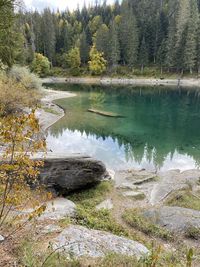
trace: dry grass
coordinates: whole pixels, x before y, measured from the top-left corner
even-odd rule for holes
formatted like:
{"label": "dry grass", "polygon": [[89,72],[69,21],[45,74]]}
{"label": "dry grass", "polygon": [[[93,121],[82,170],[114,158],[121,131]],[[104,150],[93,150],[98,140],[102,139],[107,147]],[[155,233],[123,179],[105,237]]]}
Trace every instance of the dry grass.
{"label": "dry grass", "polygon": [[36,90],[27,90],[23,84],[9,77],[5,74],[4,73],[0,73],[0,103],[1,113],[3,109],[5,114],[13,113],[22,109],[25,107],[34,107],[38,104],[40,96],[38,91]]}

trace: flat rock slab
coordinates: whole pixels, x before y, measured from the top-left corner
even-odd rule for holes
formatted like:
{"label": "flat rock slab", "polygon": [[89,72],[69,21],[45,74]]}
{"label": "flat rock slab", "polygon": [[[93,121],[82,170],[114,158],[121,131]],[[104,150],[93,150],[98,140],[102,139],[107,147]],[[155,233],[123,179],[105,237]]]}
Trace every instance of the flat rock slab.
{"label": "flat rock slab", "polygon": [[62,231],[62,228],[61,227],[57,225],[51,224],[52,225],[47,225],[43,227],[40,231],[41,233],[48,234],[53,233],[57,233]]}
{"label": "flat rock slab", "polygon": [[132,190],[136,190],[137,188],[137,186],[129,182],[125,182],[117,186],[117,189],[123,189]]}
{"label": "flat rock slab", "polygon": [[116,173],[115,177],[117,186],[119,187],[120,185],[125,183],[129,183],[129,185],[141,185],[141,184],[149,182],[157,178],[157,174],[156,174],[152,172],[148,172],[145,170],[126,170],[124,171],[120,171]]}
{"label": "flat rock slab", "polygon": [[46,205],[46,209],[43,214],[39,217],[39,220],[59,220],[68,217],[74,217],[76,214],[76,205],[71,201],[64,198],[57,198],[55,199],[47,202]]}
{"label": "flat rock slab", "polygon": [[145,198],[145,194],[143,192],[135,191],[127,191],[122,193],[123,195],[123,196],[127,197],[131,197],[137,199],[144,199]]}
{"label": "flat rock slab", "polygon": [[94,159],[87,156],[75,155],[77,156],[61,156],[54,154],[49,153],[45,159],[44,157],[44,167],[40,171],[40,176],[39,178],[41,183],[45,185],[49,188],[53,188],[58,192],[62,194],[67,193],[90,186],[110,177],[108,173],[104,164],[100,161]]}
{"label": "flat rock slab", "polygon": [[171,171],[163,172],[159,173],[160,180],[159,181],[154,187],[151,193],[150,200],[151,205],[155,205],[162,202],[171,194],[175,191],[186,189],[187,189],[192,186],[193,187],[197,185],[197,184],[200,180],[200,171],[198,170],[190,170],[182,172],[178,170],[169,170]]}
{"label": "flat rock slab", "polygon": [[108,199],[104,201],[98,205],[96,207],[97,210],[105,209],[109,210],[113,209],[113,204],[111,199]]}
{"label": "flat rock slab", "polygon": [[165,206],[158,208],[154,208],[144,212],[143,215],[149,219],[154,223],[166,228],[171,231],[176,232],[183,232],[187,231],[187,229],[191,227],[200,228],[200,211],[189,209],[177,207],[172,207]]}
{"label": "flat rock slab", "polygon": [[53,242],[53,249],[61,248],[59,251],[67,256],[71,254],[78,258],[83,256],[94,257],[102,257],[109,253],[113,253],[122,254],[130,256],[135,256],[139,258],[149,252],[147,248],[143,245],[137,242],[102,231],[92,230],[85,228],[81,226],[74,226],[72,225],[59,234],[59,235]]}

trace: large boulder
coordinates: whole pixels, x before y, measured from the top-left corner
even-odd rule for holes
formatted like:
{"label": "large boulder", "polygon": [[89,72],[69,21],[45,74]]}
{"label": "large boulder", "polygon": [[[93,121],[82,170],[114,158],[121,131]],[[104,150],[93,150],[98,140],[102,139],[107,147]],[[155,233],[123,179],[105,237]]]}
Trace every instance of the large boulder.
{"label": "large boulder", "polygon": [[109,178],[105,165],[100,161],[91,158],[87,156],[64,156],[60,157],[56,155],[48,156],[44,160],[44,166],[40,172],[40,182],[50,188],[53,188],[57,191],[61,193],[68,193],[75,190],[82,189],[102,181],[103,180]]}
{"label": "large boulder", "polygon": [[189,229],[192,227],[199,229],[200,229],[200,211],[184,208],[178,207],[174,207],[162,206],[164,207],[157,208],[153,208],[149,210],[144,212],[143,214],[146,218],[151,220],[153,223],[157,224],[162,227],[164,227],[171,231],[176,232],[180,232],[185,233]]}
{"label": "large boulder", "polygon": [[59,251],[67,256],[71,254],[78,258],[83,256],[90,257],[102,257],[110,253],[122,254],[130,256],[135,256],[138,258],[148,253],[148,249],[143,245],[135,241],[130,240],[126,238],[120,237],[104,231],[91,230],[81,226],[75,226],[71,225],[60,233],[57,238],[53,242],[53,249],[58,249]]}

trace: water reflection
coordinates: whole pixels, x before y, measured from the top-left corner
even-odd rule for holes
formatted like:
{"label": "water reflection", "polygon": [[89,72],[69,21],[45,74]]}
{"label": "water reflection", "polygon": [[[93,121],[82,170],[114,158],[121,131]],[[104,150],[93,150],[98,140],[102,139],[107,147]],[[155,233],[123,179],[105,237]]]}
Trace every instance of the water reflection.
{"label": "water reflection", "polygon": [[[195,90],[171,90],[160,88],[124,88],[118,87],[112,88],[108,87],[104,88],[74,86],[76,87],[70,87],[70,91],[77,91],[78,96],[75,98],[59,100],[58,104],[62,106],[66,109],[66,116],[58,122],[51,128],[47,139],[48,145],[54,151],[61,152],[73,152],[89,154],[103,161],[111,168],[135,168],[158,169],[168,170],[169,169],[178,168],[182,170],[194,168],[198,168],[200,163],[200,105],[199,92]],[[126,118],[108,118],[87,112],[87,108],[95,108],[118,113]]]}

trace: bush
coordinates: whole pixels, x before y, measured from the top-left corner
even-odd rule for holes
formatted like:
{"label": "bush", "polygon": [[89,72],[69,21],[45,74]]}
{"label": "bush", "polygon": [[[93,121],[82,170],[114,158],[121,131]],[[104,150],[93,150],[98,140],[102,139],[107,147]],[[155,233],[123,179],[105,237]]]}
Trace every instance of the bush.
{"label": "bush", "polygon": [[104,58],[104,54],[98,51],[95,46],[93,46],[90,51],[90,61],[88,62],[89,64],[89,70],[90,70],[92,75],[99,75],[103,74],[106,70],[107,61]]}
{"label": "bush", "polygon": [[22,109],[25,107],[31,107],[35,106],[38,102],[39,97],[38,92],[35,91],[37,90],[27,90],[23,84],[8,76],[6,74],[0,73],[0,115],[12,113]]}
{"label": "bush", "polygon": [[46,57],[39,53],[35,53],[31,68],[33,69],[31,70],[40,76],[40,77],[44,77],[48,75],[50,71],[50,63],[47,57]]}
{"label": "bush", "polygon": [[65,57],[66,64],[70,69],[71,74],[74,76],[78,76],[80,73],[80,67],[81,63],[80,52],[79,48],[75,47],[76,48],[72,48],[64,57]]}
{"label": "bush", "polygon": [[27,90],[28,89],[41,89],[42,84],[39,78],[36,74],[30,72],[29,68],[27,67],[16,66],[18,65],[12,67],[9,73],[10,77],[18,82],[21,82]]}

